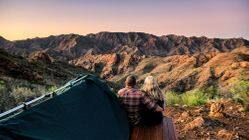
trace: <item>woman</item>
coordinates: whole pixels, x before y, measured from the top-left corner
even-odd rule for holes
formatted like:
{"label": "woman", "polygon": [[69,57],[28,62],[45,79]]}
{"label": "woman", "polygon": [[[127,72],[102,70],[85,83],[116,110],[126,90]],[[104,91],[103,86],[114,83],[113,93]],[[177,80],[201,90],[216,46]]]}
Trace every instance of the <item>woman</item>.
{"label": "woman", "polygon": [[[164,108],[164,98],[162,93],[159,87],[156,79],[152,76],[147,76],[142,87],[142,89],[145,93],[148,96],[156,102],[160,107]],[[142,114],[142,118],[144,124],[151,124],[160,123],[162,119],[163,116],[161,112],[156,112],[145,110]]]}

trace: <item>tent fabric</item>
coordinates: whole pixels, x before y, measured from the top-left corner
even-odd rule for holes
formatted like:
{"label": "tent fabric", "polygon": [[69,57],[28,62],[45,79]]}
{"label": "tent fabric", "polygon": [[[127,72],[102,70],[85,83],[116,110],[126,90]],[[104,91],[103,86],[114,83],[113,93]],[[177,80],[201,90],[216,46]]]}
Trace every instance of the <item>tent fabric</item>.
{"label": "tent fabric", "polygon": [[106,140],[129,140],[129,126],[125,112],[120,105],[117,97],[103,81],[92,75],[88,75],[76,84],[69,88],[69,89],[54,97],[38,104],[10,118],[0,121],[0,139],[9,140],[15,139],[20,140],[24,139],[27,140],[31,139],[42,140],[97,140],[101,139]]}

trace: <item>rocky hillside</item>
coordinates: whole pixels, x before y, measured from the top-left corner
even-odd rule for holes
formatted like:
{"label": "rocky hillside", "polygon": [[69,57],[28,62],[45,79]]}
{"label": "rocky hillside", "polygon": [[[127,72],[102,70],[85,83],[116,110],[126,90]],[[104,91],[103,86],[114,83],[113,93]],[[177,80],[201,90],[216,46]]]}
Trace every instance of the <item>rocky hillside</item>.
{"label": "rocky hillside", "polygon": [[173,90],[179,92],[190,90],[197,87],[206,87],[212,85],[216,85],[220,87],[228,88],[234,81],[242,79],[249,80],[248,72],[249,66],[249,41],[241,38],[222,39],[214,38],[212,39],[204,37],[188,37],[172,35],[162,36],[157,36],[149,34],[132,32],[128,33],[119,33],[101,32],[96,34],[89,34],[85,36],[73,34],[55,36],[51,36],[44,38],[37,38],[15,41],[10,41],[0,38],[0,46],[9,52],[16,55],[20,55],[27,58],[33,53],[38,52],[42,52],[57,60],[65,62],[75,66],[81,67],[98,74],[104,78],[119,84],[123,82],[125,78],[128,74],[134,74],[138,75],[140,84],[147,75],[151,74],[157,77],[161,87],[166,90]]}
{"label": "rocky hillside", "polygon": [[81,74],[86,72],[86,70],[77,67],[72,65],[66,64],[68,63],[58,61],[51,57],[47,54],[41,51],[37,51],[32,53],[26,58],[19,56],[14,55],[9,53],[2,49],[0,49],[0,113],[18,105],[20,103],[30,100],[43,94],[54,90],[58,87],[64,84],[73,78],[77,77],[77,74]]}
{"label": "rocky hillside", "polygon": [[75,66],[67,64],[68,63],[61,62],[54,59],[47,54],[41,51],[37,51],[30,54],[27,58],[23,58],[22,56],[17,56],[9,53],[2,49],[0,49],[0,76],[2,77],[6,76],[19,79],[23,79],[32,82],[41,84],[54,85],[59,85],[63,84],[66,80],[69,80],[77,76],[77,74],[83,73],[86,72],[84,69],[75,67]]}

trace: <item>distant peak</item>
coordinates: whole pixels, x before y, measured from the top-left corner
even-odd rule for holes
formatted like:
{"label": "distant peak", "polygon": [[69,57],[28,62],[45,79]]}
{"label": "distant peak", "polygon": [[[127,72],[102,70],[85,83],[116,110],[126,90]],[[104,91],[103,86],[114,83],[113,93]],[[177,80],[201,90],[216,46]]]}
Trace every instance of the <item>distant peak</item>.
{"label": "distant peak", "polygon": [[10,42],[10,41],[1,36],[0,37],[0,46],[8,42]]}
{"label": "distant peak", "polygon": [[[64,34],[56,35],[52,35],[45,37],[40,37],[30,38],[19,40],[14,40],[16,41],[31,40],[38,39],[55,38],[66,38],[68,39],[78,37],[113,37],[132,36],[149,37],[165,38],[174,39],[182,39],[186,38],[191,39],[204,39],[221,40],[226,40],[233,39],[244,40],[248,41],[248,40],[241,37],[239,38],[218,38],[216,37],[212,38],[204,36],[188,36],[172,34],[160,35],[155,35],[150,33],[142,32],[116,32],[104,31],[100,31],[102,32],[95,33],[91,33],[84,35],[82,35],[74,33]],[[0,40],[4,40],[9,41],[7,40],[1,36],[0,35]]]}
{"label": "distant peak", "polygon": [[3,38],[5,37],[0,36],[0,40],[3,40],[7,41],[7,39]]}

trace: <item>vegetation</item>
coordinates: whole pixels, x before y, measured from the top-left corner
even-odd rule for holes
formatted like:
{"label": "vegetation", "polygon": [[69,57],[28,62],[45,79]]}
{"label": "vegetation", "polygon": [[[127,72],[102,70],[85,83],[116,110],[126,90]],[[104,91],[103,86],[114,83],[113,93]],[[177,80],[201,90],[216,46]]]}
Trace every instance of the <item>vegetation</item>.
{"label": "vegetation", "polygon": [[0,78],[0,112],[3,112],[16,106],[22,103],[33,99],[37,97],[42,95],[42,94],[54,91],[58,88],[57,87],[53,85],[41,85],[33,83],[29,81],[17,79],[15,79],[8,77],[2,77],[2,81]]}
{"label": "vegetation", "polygon": [[[232,98],[236,101],[242,104],[246,107],[247,111],[249,108],[249,81],[247,80],[242,80],[237,82],[236,82],[232,88],[230,89],[230,93],[233,96],[224,96],[220,95],[220,94],[217,87],[213,86],[208,87],[204,89],[196,89],[182,93],[178,93],[170,91],[166,92],[165,96],[166,104],[174,106],[175,105],[179,105],[196,106],[205,104],[207,101],[222,98],[227,98],[225,97]],[[229,94],[229,93],[225,93],[228,94]]]}
{"label": "vegetation", "polygon": [[4,81],[0,80],[0,108],[3,108],[5,103],[5,97],[4,92],[5,94],[5,89],[6,89]]}
{"label": "vegetation", "polygon": [[202,93],[203,91],[206,95],[204,96],[206,96],[210,99],[213,99],[221,97],[220,96],[218,90],[218,88],[216,86],[212,85],[212,86],[202,89]]}
{"label": "vegetation", "polygon": [[206,103],[208,99],[205,93],[197,89],[189,91],[184,94],[181,95],[182,103],[186,105],[191,106],[202,105]]}
{"label": "vegetation", "polygon": [[143,72],[144,73],[148,73],[152,71],[155,67],[155,64],[151,63],[149,63],[144,67]]}
{"label": "vegetation", "polygon": [[195,106],[202,105],[206,103],[206,102],[210,100],[219,98],[219,96],[217,88],[210,86],[210,87],[200,90],[202,89],[196,89],[188,91],[184,93],[179,94],[181,93],[171,92],[173,91],[166,92],[165,98],[167,106],[168,105],[180,105]]}
{"label": "vegetation", "polygon": [[6,85],[4,81],[0,80],[0,112],[2,112],[9,109],[15,105],[14,100],[14,99],[7,90],[7,89]]}
{"label": "vegetation", "polygon": [[180,94],[176,93],[171,91],[166,93],[165,100],[166,98],[166,104],[171,105],[184,105],[191,106],[202,105],[206,103],[209,98],[208,97],[205,93],[200,90],[196,89],[194,90],[193,90]]}
{"label": "vegetation", "polygon": [[38,96],[40,96],[40,94],[31,90],[30,88],[24,87],[16,87],[12,90],[11,94],[15,99],[16,102],[19,103],[29,100],[30,100]]}
{"label": "vegetation", "polygon": [[233,97],[236,101],[241,103],[246,106],[248,106],[249,102],[249,81],[241,80],[243,81],[239,81],[236,83],[235,84],[233,88],[231,88],[230,92],[234,95]]}
{"label": "vegetation", "polygon": [[181,103],[181,100],[180,95],[177,94],[177,93],[170,91],[168,92],[166,92],[165,98],[167,106],[168,105],[177,105]]}
{"label": "vegetation", "polygon": [[52,92],[56,90],[57,88],[57,87],[53,85],[50,85],[46,87],[46,92]]}
{"label": "vegetation", "polygon": [[210,67],[210,74],[212,78],[213,78],[217,77],[215,75],[215,68],[214,67]]}

